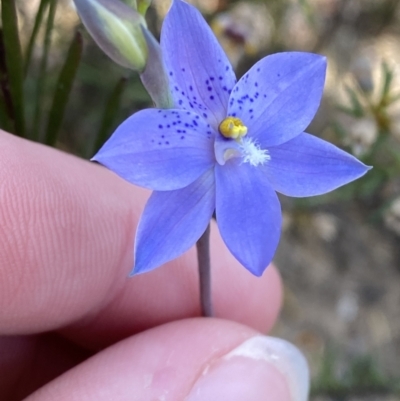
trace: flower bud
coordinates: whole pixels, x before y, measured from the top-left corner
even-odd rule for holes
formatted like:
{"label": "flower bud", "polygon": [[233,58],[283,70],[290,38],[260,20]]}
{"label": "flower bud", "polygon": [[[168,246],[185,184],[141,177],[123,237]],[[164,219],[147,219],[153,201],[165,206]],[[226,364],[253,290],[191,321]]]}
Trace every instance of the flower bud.
{"label": "flower bud", "polygon": [[140,14],[144,16],[146,13],[152,1],[153,0],[138,0],[137,3],[137,8]]}
{"label": "flower bud", "polygon": [[143,71],[146,65],[148,55],[148,51],[145,39],[143,35],[142,29],[146,24],[142,16],[135,10],[119,0],[74,0],[79,15],[84,25],[98,45],[113,61],[127,68],[138,71]]}

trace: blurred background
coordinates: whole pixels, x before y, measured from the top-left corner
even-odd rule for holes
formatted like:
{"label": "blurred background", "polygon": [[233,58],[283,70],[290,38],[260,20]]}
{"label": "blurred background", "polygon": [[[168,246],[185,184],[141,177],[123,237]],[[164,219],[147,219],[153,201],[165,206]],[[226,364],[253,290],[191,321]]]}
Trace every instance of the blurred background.
{"label": "blurred background", "polygon": [[[308,131],[332,142],[374,167],[365,177],[331,194],[316,198],[292,199],[281,197],[284,213],[283,235],[275,261],[283,276],[285,288],[283,313],[272,334],[296,343],[307,356],[312,370],[312,400],[400,401],[400,0],[191,0],[203,13],[226,51],[239,77],[259,59],[270,53],[292,50],[316,52],[328,56],[328,73],[323,103]],[[0,33],[0,127],[17,135],[53,146],[89,159],[122,121],[137,110],[151,106],[151,101],[136,74],[116,65],[99,50],[81,25],[71,0],[2,0],[2,25]],[[154,0],[146,16],[151,31],[158,37],[163,18],[170,4],[170,0]]]}

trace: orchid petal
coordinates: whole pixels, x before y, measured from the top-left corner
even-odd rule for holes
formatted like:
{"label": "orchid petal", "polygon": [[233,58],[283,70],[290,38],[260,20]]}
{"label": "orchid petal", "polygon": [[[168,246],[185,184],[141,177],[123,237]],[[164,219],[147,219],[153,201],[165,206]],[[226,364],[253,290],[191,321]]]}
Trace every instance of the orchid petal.
{"label": "orchid petal", "polygon": [[229,61],[211,30],[199,12],[192,6],[180,0],[174,0],[171,8],[164,21],[161,36],[161,44],[172,93],[176,107],[195,111],[202,116],[217,130],[219,123],[225,118],[230,93],[236,82],[236,78]]}
{"label": "orchid petal", "polygon": [[185,187],[197,179],[214,164],[213,131],[207,123],[194,113],[180,110],[147,109],[136,113],[119,126],[116,131],[95,156],[93,160],[104,165],[131,183],[155,190],[173,190]]}
{"label": "orchid petal", "polygon": [[246,163],[240,163],[235,159],[231,159],[223,166],[217,165],[215,169],[216,183],[216,213],[217,221],[222,238],[231,252],[243,266],[256,276],[260,276],[271,261],[278,245],[281,227],[281,210],[278,198],[265,176],[263,170]]}
{"label": "orchid petal", "polygon": [[323,91],[326,66],[326,58],[315,54],[296,52],[274,54],[266,57],[257,63],[239,80],[232,93],[229,100],[228,115],[239,117],[248,128],[248,135],[255,139],[262,147],[275,146],[287,141],[304,131],[312,120],[319,106]]}
{"label": "orchid petal", "polygon": [[287,142],[278,146],[268,148],[270,159],[264,169],[271,184],[276,191],[289,196],[300,197],[319,195],[326,193],[352,181],[364,175],[370,168],[362,163],[350,154],[323,140],[307,133],[303,133]]}
{"label": "orchid petal", "polygon": [[131,275],[142,273],[152,270],[169,261],[181,255],[194,245],[207,228],[215,208],[215,183],[213,169],[210,169],[192,184],[185,188],[173,191],[153,192],[146,206],[138,226],[135,244],[135,266]]}

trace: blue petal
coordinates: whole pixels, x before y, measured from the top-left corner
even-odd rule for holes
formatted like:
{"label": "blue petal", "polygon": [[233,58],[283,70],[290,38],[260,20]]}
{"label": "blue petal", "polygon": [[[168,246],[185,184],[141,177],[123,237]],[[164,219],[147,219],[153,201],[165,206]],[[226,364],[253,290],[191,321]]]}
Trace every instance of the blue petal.
{"label": "blue petal", "polygon": [[236,82],[236,78],[229,61],[207,23],[196,9],[190,5],[179,0],[174,0],[171,8],[164,21],[161,36],[161,42],[166,68],[169,75],[171,89],[176,107],[194,111],[203,116],[216,130],[220,122],[225,118],[230,93]]}
{"label": "blue petal", "polygon": [[278,245],[281,227],[281,210],[278,198],[265,176],[263,170],[246,163],[241,163],[233,158],[223,166],[216,165],[216,213],[217,221],[222,238],[231,252],[241,264],[256,276],[260,276],[271,261]]}
{"label": "blue petal", "polygon": [[215,160],[213,146],[214,133],[208,124],[194,113],[180,110],[147,109],[136,113],[120,125],[116,131],[95,156],[92,160],[96,161],[104,165],[131,183],[154,190],[173,190],[185,187],[197,179],[214,164]]}
{"label": "blue petal", "polygon": [[276,54],[265,57],[253,66],[239,81],[233,91],[229,100],[228,115],[240,117],[248,129],[248,135],[257,140],[262,147],[278,145],[287,141],[304,131],[313,118],[319,106],[323,91],[326,67],[326,58],[315,54],[294,52]]}
{"label": "blue petal", "polygon": [[174,191],[154,192],[147,203],[139,224],[135,244],[135,266],[131,275],[142,273],[152,270],[169,261],[178,257],[194,245],[203,233],[209,223],[215,208],[215,184],[213,168],[211,169],[186,188]]}
{"label": "blue petal", "polygon": [[335,189],[356,179],[364,175],[370,168],[359,161],[351,155],[341,150],[335,146],[321,139],[306,133],[302,133],[293,139],[279,146],[268,148],[271,159],[267,163],[264,169],[271,183],[275,190],[289,196],[299,197],[320,195]]}

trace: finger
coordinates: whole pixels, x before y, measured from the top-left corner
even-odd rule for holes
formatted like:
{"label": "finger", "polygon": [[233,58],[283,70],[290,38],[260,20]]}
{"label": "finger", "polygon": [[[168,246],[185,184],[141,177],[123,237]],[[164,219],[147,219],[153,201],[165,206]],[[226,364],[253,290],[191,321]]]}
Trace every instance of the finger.
{"label": "finger", "polygon": [[[171,263],[151,273],[138,276],[128,281],[112,302],[93,316],[87,317],[62,330],[63,334],[84,346],[92,348],[100,348],[115,342],[132,334],[171,321],[200,315],[198,272],[195,263],[195,251],[193,250],[179,260]],[[232,256],[224,245],[216,226],[212,224],[211,237],[211,249],[213,265],[212,292],[216,316],[250,325],[260,331],[267,332],[275,322],[280,307],[281,297],[281,285],[279,275],[272,265],[262,279],[250,275]]]}
{"label": "finger", "polygon": [[33,336],[0,337],[0,388],[1,400],[16,401],[24,398],[40,387],[41,387],[89,357],[90,355],[87,350],[81,349],[55,334],[45,334]]}
{"label": "finger", "polygon": [[[136,225],[148,193],[127,183],[106,169],[64,153],[2,133],[0,137],[0,232],[3,240],[0,244],[0,333],[4,334],[37,332],[69,326],[69,335],[79,334],[80,327],[90,331],[90,337],[97,333],[99,339],[117,339],[167,321],[197,315],[200,311],[198,298],[195,250],[155,271],[132,279],[126,279],[132,265],[133,241]],[[270,326],[279,309],[280,297],[279,277],[274,269],[260,279],[252,276],[231,257],[214,228],[213,233],[213,286],[215,305],[218,316],[236,320],[264,331]]]}
{"label": "finger", "polygon": [[61,401],[90,400],[100,401],[112,399],[146,401],[150,400],[177,401],[204,401],[235,400],[258,401],[264,400],[285,401],[306,401],[308,391],[308,369],[304,358],[295,347],[282,340],[262,336],[251,329],[231,322],[214,319],[195,319],[171,323],[142,333],[117,344],[102,352],[50,383],[27,399],[27,401],[47,401],[56,399]]}

